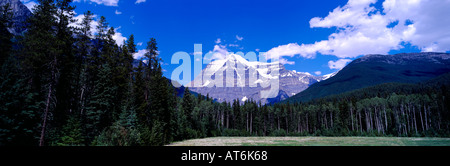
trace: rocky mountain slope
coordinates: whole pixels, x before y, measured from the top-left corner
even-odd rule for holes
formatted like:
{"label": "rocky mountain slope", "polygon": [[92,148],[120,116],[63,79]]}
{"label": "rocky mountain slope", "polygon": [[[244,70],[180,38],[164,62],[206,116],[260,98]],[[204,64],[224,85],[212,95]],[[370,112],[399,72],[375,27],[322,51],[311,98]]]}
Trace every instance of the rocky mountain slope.
{"label": "rocky mountain slope", "polygon": [[404,53],[392,55],[367,55],[355,60],[349,64],[333,77],[324,81],[318,83],[311,86],[307,89],[285,101],[293,102],[303,102],[330,95],[337,94],[375,85],[392,82],[403,83],[417,83],[431,79],[443,74],[450,72],[450,54],[446,53],[422,52],[424,53]]}
{"label": "rocky mountain slope", "polygon": [[[311,85],[315,83],[329,78],[332,74],[325,76],[315,76],[305,72],[299,72],[288,70],[281,64],[277,62],[270,63],[258,62],[251,62],[236,54],[230,54],[224,59],[213,61],[188,85],[191,91],[203,94],[204,95],[208,94],[220,102],[226,101],[231,102],[236,99],[240,100],[240,102],[244,102],[247,100],[253,100],[264,104],[278,102],[290,97],[304,90]],[[261,95],[262,91],[268,91],[271,87],[266,87],[265,83],[268,83],[278,79],[279,87],[275,97],[265,98]],[[226,77],[229,75],[233,75],[230,77]],[[215,81],[217,80],[221,79],[221,81]]]}
{"label": "rocky mountain slope", "polygon": [[12,28],[9,29],[10,33],[17,35],[21,34],[25,29],[25,25],[24,23],[28,17],[29,18],[32,14],[32,13],[23,3],[18,0],[0,0],[0,6],[3,6],[9,3],[11,7],[13,15],[13,19],[12,21],[13,23]]}

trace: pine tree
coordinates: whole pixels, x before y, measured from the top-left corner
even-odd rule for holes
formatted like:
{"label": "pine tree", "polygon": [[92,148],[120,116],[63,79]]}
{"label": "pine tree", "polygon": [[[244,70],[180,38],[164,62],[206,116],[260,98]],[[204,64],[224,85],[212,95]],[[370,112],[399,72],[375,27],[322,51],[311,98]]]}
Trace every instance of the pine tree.
{"label": "pine tree", "polygon": [[107,22],[105,17],[103,16],[102,15],[98,21],[98,24],[96,28],[98,32],[97,33],[95,37],[100,40],[103,41],[105,41],[107,38],[108,25],[109,25]]}
{"label": "pine tree", "polygon": [[92,85],[91,81],[94,75],[93,68],[95,68],[92,63],[94,59],[95,59],[91,53],[92,48],[91,41],[91,23],[93,20],[93,15],[90,11],[86,11],[84,15],[83,19],[80,24],[81,28],[78,28],[76,32],[78,35],[78,41],[76,44],[77,52],[79,60],[78,61],[80,66],[80,70],[78,78],[78,90],[77,94],[78,108],[81,115],[84,115],[84,111],[86,106],[86,101],[92,89]]}
{"label": "pine tree", "polygon": [[134,103],[132,104],[136,107],[136,111],[139,123],[142,126],[148,123],[149,121],[148,117],[146,113],[147,103],[145,96],[145,85],[143,61],[139,61],[139,63],[133,74],[134,79],[133,90],[133,99]]}
{"label": "pine tree", "polygon": [[[151,106],[150,91],[152,85],[153,84],[149,82],[153,79],[151,77],[156,74],[154,72],[156,69],[157,64],[156,66],[155,64],[159,63],[160,59],[158,56],[157,45],[156,40],[153,38],[152,37],[148,43],[147,41],[147,46],[146,51],[147,51],[144,56],[145,56],[147,61],[147,65],[144,70],[146,83],[145,84],[145,99],[147,103],[147,107],[150,106]],[[146,108],[147,110],[150,108]]]}
{"label": "pine tree", "polygon": [[112,114],[111,110],[113,109],[114,105],[114,97],[115,87],[110,85],[113,85],[111,77],[112,72],[111,67],[107,64],[103,64],[100,69],[99,74],[99,78],[95,80],[94,86],[95,88],[93,92],[87,107],[86,110],[86,114],[87,122],[86,126],[88,129],[88,139],[91,140],[102,131],[102,129],[106,127],[111,125],[112,118]]}
{"label": "pine tree", "polygon": [[171,87],[168,80],[162,76],[162,69],[160,63],[153,63],[155,69],[154,74],[151,78],[150,93],[151,106],[150,106],[152,118],[154,121],[158,121],[158,125],[163,129],[160,131],[163,135],[161,140],[163,144],[167,143],[172,140],[171,133],[172,133],[171,126],[171,118],[174,111],[174,94],[173,87]]}
{"label": "pine tree", "polygon": [[191,128],[192,126],[192,120],[193,120],[191,115],[194,109],[194,101],[192,96],[190,92],[188,87],[185,87],[185,89],[182,101],[182,109],[184,113],[187,120],[187,125],[184,127]]}
{"label": "pine tree", "polygon": [[146,47],[147,52],[143,55],[147,58],[148,62],[147,64],[148,64],[147,68],[148,72],[147,71],[148,77],[147,75],[148,79],[151,73],[150,71],[152,71],[156,65],[153,64],[158,63],[162,60],[158,57],[158,49],[156,41],[156,39],[152,38],[151,37],[149,42],[147,42],[147,49]]}
{"label": "pine tree", "polygon": [[21,77],[23,76],[19,73],[24,73],[21,69],[18,61],[14,54],[10,54],[0,69],[0,145],[36,145],[37,140],[36,139],[39,133],[37,132],[39,129],[37,124],[40,122],[38,111],[35,111],[39,109],[40,102],[35,100],[37,94],[32,92],[30,88],[27,84],[27,80]]}
{"label": "pine tree", "polygon": [[57,144],[59,146],[79,146],[84,145],[84,139],[82,133],[82,125],[80,120],[79,118],[76,114],[69,117],[68,118],[66,123],[62,128],[62,136]]}
{"label": "pine tree", "polygon": [[56,3],[57,10],[56,41],[57,46],[55,46],[58,51],[58,62],[56,68],[59,73],[59,77],[55,86],[55,93],[56,101],[55,111],[53,119],[54,123],[52,125],[54,129],[58,132],[61,130],[63,123],[73,111],[77,110],[77,104],[76,100],[78,95],[77,92],[78,86],[78,82],[80,71],[81,58],[76,57],[75,51],[73,46],[75,40],[73,37],[74,32],[74,28],[68,25],[74,22],[73,15],[74,17],[74,7],[69,4],[73,1],[71,0],[57,0]]}
{"label": "pine tree", "polygon": [[41,130],[39,145],[41,146],[45,145],[45,140],[46,130],[49,124],[49,117],[55,109],[56,102],[55,91],[60,75],[60,71],[58,68],[60,64],[63,48],[59,47],[63,41],[57,36],[59,24],[62,20],[58,21],[57,14],[58,8],[53,0],[40,0],[38,5],[35,7],[33,16],[28,19],[28,30],[25,34],[23,42],[23,47],[21,55],[23,66],[27,74],[26,77],[31,87],[31,91],[38,94],[34,100],[43,103],[42,108],[35,111],[41,110],[42,114],[42,122],[40,126]]}
{"label": "pine tree", "polygon": [[10,54],[12,49],[12,44],[11,40],[13,36],[8,30],[12,25],[12,21],[13,15],[11,7],[9,3],[4,6],[0,6],[0,67],[4,63]]}
{"label": "pine tree", "polygon": [[12,13],[9,4],[0,7],[0,70],[0,145],[36,145],[38,132],[39,115],[37,111],[41,103],[35,99],[38,93],[31,91],[31,86],[28,85],[26,77],[23,77],[24,70],[22,69],[16,52],[12,47],[13,42],[11,40],[13,35],[6,29],[11,26]]}
{"label": "pine tree", "polygon": [[[134,93],[136,105],[138,106],[137,111],[141,127],[142,139],[145,145],[162,145],[173,140],[173,126],[172,118],[173,116],[175,101],[173,88],[169,85],[169,81],[162,76],[162,70],[159,57],[157,55],[156,40],[152,38],[148,43],[146,56],[148,60],[147,66],[144,67],[142,62],[140,62],[138,68],[136,69],[135,76]],[[134,47],[134,43],[128,43],[129,47]]]}

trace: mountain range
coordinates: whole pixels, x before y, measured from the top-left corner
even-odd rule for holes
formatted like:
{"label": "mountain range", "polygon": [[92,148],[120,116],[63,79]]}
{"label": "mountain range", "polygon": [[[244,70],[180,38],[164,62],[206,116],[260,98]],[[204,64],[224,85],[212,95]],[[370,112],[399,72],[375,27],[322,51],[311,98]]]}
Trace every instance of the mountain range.
{"label": "mountain range", "polygon": [[[280,102],[304,102],[323,97],[381,84],[386,83],[417,83],[429,80],[443,74],[450,72],[450,54],[446,53],[426,52],[421,53],[404,53],[392,55],[384,55],[376,54],[366,55],[353,61],[340,71],[322,76],[315,76],[305,72],[300,72],[288,70],[281,64],[274,64],[259,62],[250,62],[238,55],[232,54],[223,59],[214,61],[211,63],[188,85],[191,91],[205,95],[206,94],[220,102],[226,101],[231,102],[237,98],[242,102],[252,99],[263,104],[268,104]],[[266,90],[269,88],[262,88],[259,83],[257,87],[249,87],[249,74],[251,69],[254,69],[259,76],[256,82],[260,83],[262,77],[267,81],[277,78],[279,79],[279,90],[276,97],[268,98],[261,98],[260,94],[262,90]],[[203,78],[205,75],[214,77],[223,76],[221,83],[226,87],[219,87],[215,85],[207,85],[211,83],[207,79]],[[225,79],[227,69],[233,71],[233,79]],[[261,73],[260,66],[266,66],[269,70],[268,74]],[[234,81],[235,86],[226,88],[227,82]],[[270,71],[278,70],[278,77]],[[244,84],[244,87],[238,87],[239,84]],[[195,87],[192,85],[202,85]],[[237,66],[243,66],[241,69]]]}
{"label": "mountain range", "polygon": [[[209,94],[209,96],[220,102],[231,102],[236,99],[240,100],[242,102],[252,99],[253,101],[260,102],[263,104],[279,102],[288,98],[304,90],[314,83],[322,81],[332,77],[335,73],[322,76],[316,76],[309,74],[311,73],[287,70],[284,65],[277,62],[273,62],[269,63],[265,62],[254,62],[248,61],[239,55],[235,54],[231,54],[222,59],[213,61],[204,69],[201,72],[192,82],[187,85],[191,91],[205,95]],[[269,82],[274,79],[278,79],[279,83],[279,89],[276,93],[276,97],[265,98],[261,97],[261,91],[269,90],[270,88],[260,86],[263,81]],[[217,80],[214,85],[204,76],[211,76],[212,79],[218,78],[222,78],[224,79],[218,82],[224,86],[217,86]],[[226,79],[227,75],[227,70],[233,74],[232,79]],[[251,80],[249,75],[252,75],[255,79]],[[257,86],[250,86],[253,82]],[[235,85],[230,87],[225,85]]]}
{"label": "mountain range", "polygon": [[311,86],[307,89],[299,93],[284,101],[285,102],[305,102],[327,96],[346,92],[384,83],[417,83],[429,80],[446,73],[450,72],[450,54],[446,53],[423,52],[421,53],[404,53],[392,55],[381,55],[377,54],[371,55],[367,55],[355,60],[349,64],[333,77],[329,79],[317,83]]}
{"label": "mountain range", "polygon": [[0,6],[3,6],[9,3],[12,10],[13,16],[12,23],[13,21],[12,27],[8,29],[10,33],[15,34],[13,35],[18,35],[25,31],[26,29],[24,22],[32,15],[32,13],[23,3],[18,0],[0,0]]}
{"label": "mountain range", "polygon": [[[446,53],[426,52],[420,53],[404,53],[392,55],[384,55],[376,54],[366,55],[353,61],[341,70],[337,72],[321,76],[314,76],[309,73],[287,70],[284,65],[276,62],[271,63],[259,62],[251,62],[236,54],[232,54],[223,59],[211,62],[188,86],[192,92],[210,96],[220,103],[224,101],[231,102],[236,99],[242,102],[252,100],[266,104],[281,102],[304,102],[323,97],[355,90],[385,83],[416,83],[426,81],[446,73],[450,72],[450,54]],[[0,0],[0,6],[10,3],[13,15],[13,20],[12,28],[7,29],[13,34],[19,35],[26,31],[24,21],[33,14],[23,3],[18,0]],[[275,97],[267,98],[261,98],[261,91],[270,89],[261,87],[261,82],[279,79],[279,88]],[[222,81],[223,85],[234,84],[232,87],[218,87],[205,80],[204,75],[211,76],[212,80],[220,76],[224,76]],[[257,79],[250,83],[249,74],[254,70]],[[233,73],[232,79],[225,79],[227,75],[227,70]],[[253,83],[257,83],[257,87],[249,87]],[[138,62],[137,60],[133,62],[133,66],[137,66]],[[183,88],[177,90],[181,94],[184,90]]]}

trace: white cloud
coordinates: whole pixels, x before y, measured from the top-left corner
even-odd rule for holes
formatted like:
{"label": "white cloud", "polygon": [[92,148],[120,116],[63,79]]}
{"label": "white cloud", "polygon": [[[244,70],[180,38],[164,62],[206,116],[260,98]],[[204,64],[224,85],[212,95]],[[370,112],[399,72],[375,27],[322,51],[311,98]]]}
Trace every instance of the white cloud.
{"label": "white cloud", "polygon": [[122,27],[119,27],[115,29],[115,34],[111,37],[116,41],[117,45],[118,45],[120,46],[124,44],[124,40],[125,41],[128,39],[125,37],[119,32],[117,31]]}
{"label": "white cloud", "polygon": [[123,13],[121,12],[116,9],[115,12],[116,15],[119,15]]}
{"label": "white cloud", "polygon": [[142,3],[147,1],[145,0],[138,0],[134,3],[137,4]]}
{"label": "white cloud", "polygon": [[294,61],[290,61],[284,58],[280,58],[279,61],[279,63],[284,64],[294,65],[296,63]]}
{"label": "white cloud", "polygon": [[216,44],[220,44],[221,43],[221,39],[219,38],[218,37],[215,41]]}
{"label": "white cloud", "polygon": [[240,36],[236,35],[236,39],[240,41],[242,41],[244,38]]}
{"label": "white cloud", "polygon": [[315,71],[314,74],[319,75],[323,74],[320,72],[322,71]]}
{"label": "white cloud", "polygon": [[[349,0],[347,4],[341,7],[337,7],[325,17],[316,17],[311,19],[309,23],[311,28],[336,28],[336,32],[330,34],[327,40],[317,41],[311,44],[302,44],[292,43],[276,47],[268,51],[268,55],[273,58],[287,56],[299,55],[305,58],[314,58],[317,53],[328,55],[333,55],[339,58],[354,58],[361,55],[372,54],[387,54],[392,50],[399,50],[409,43],[413,46],[416,46],[423,51],[437,51],[442,52],[450,50],[450,19],[450,9],[450,1],[422,0],[385,0],[382,4],[382,8],[376,8],[374,5],[378,0]],[[399,22],[394,26],[387,26],[394,22]]]}
{"label": "white cloud", "polygon": [[404,31],[402,31],[404,41],[409,42],[413,45],[417,46],[424,51],[437,51],[442,52],[450,50],[450,28],[450,18],[447,16],[450,15],[450,1],[446,0],[439,1],[433,0],[418,0],[410,1],[390,0],[386,0],[383,4],[387,17],[391,19],[396,19],[400,21],[400,23],[406,23],[409,19],[413,24],[406,26],[403,24],[398,28]]}
{"label": "white cloud", "polygon": [[144,45],[143,44],[143,42],[139,42],[135,45],[140,46]]}
{"label": "white cloud", "polygon": [[212,50],[213,55],[212,55],[211,59],[225,59],[228,53],[228,48],[227,50],[226,45],[215,45],[213,51]]}
{"label": "white cloud", "polygon": [[340,59],[336,61],[329,61],[328,64],[329,68],[332,69],[337,69],[339,70],[345,67],[347,63],[351,62],[353,60],[347,59]]}
{"label": "white cloud", "polygon": [[135,59],[139,59],[144,58],[145,53],[147,53],[147,50],[145,49],[141,49],[143,50],[138,50],[137,52],[133,54],[133,58]]}
{"label": "white cloud", "polygon": [[[323,18],[315,17],[310,20],[310,24],[311,28],[329,28],[334,27],[339,28],[337,32],[330,35],[328,40],[317,42],[325,45],[311,50],[312,54],[318,52],[324,54],[334,55],[340,58],[352,58],[366,54],[386,54],[391,50],[402,48],[401,43],[402,36],[396,32],[396,29],[386,27],[392,22],[389,19],[373,6],[370,5],[376,2],[376,0],[363,0],[361,1],[349,0],[345,6],[336,8],[327,16]],[[305,45],[309,47],[313,47],[317,46],[318,43]]]}
{"label": "white cloud", "polygon": [[303,45],[301,46],[296,43],[289,43],[291,44],[283,45],[279,46],[271,49],[265,53],[266,58],[269,59],[277,59],[282,57],[285,56],[293,57],[295,55],[300,55],[304,57],[305,58],[313,58],[316,56],[313,54],[308,53],[309,49],[305,49]]}

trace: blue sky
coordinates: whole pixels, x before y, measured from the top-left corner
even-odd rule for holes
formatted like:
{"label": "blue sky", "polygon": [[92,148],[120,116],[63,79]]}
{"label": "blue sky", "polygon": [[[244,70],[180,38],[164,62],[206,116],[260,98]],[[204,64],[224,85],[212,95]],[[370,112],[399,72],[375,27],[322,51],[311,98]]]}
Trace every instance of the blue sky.
{"label": "blue sky", "polygon": [[[251,51],[260,52],[266,52],[270,55],[285,60],[287,69],[311,73],[317,75],[329,74],[338,70],[353,60],[365,54],[391,54],[403,52],[437,51],[445,52],[450,50],[450,21],[446,16],[450,15],[448,11],[450,4],[449,0],[417,0],[413,1],[393,0],[292,0],[229,0],[223,1],[212,0],[74,0],[76,15],[81,15],[88,10],[92,11],[98,17],[105,16],[110,26],[115,27],[117,32],[116,37],[119,43],[134,33],[136,43],[141,43],[136,47],[143,53],[147,42],[151,36],[157,39],[160,55],[164,62],[163,68],[165,77],[170,77],[172,72],[179,65],[170,65],[171,56],[176,52],[181,51],[194,53],[194,44],[203,44],[203,53],[214,51],[215,46],[230,52],[241,51],[245,53]],[[30,7],[34,0],[20,0]]]}

